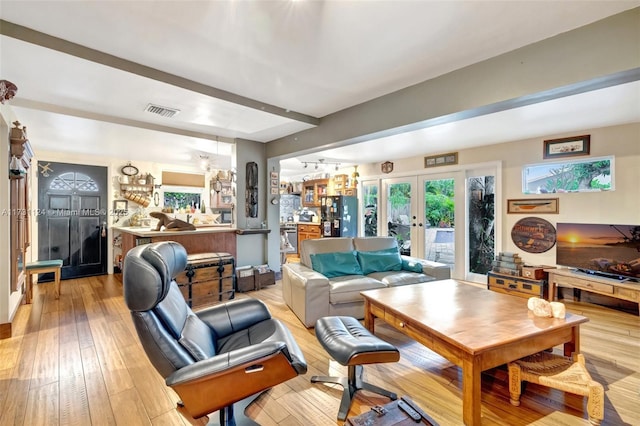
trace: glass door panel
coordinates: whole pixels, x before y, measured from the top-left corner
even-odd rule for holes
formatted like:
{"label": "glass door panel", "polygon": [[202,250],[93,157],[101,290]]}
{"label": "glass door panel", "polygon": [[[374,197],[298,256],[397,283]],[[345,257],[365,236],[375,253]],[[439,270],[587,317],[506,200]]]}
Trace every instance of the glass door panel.
{"label": "glass door panel", "polygon": [[393,236],[397,239],[401,254],[410,255],[414,255],[412,249],[412,243],[418,236],[416,229],[417,227],[417,212],[418,206],[415,201],[417,198],[415,194],[417,186],[417,177],[408,177],[410,178],[387,179],[383,180],[383,202],[384,208],[382,212],[382,216],[381,224],[383,224],[384,232],[380,235],[386,235]]}
{"label": "glass door panel", "polygon": [[447,264],[454,268],[455,262],[455,178],[433,179],[427,176],[423,181],[424,209],[424,251],[426,259]]}
{"label": "glass door panel", "polygon": [[476,170],[467,172],[467,189],[466,193],[468,209],[467,248],[467,270],[465,274],[466,279],[477,282],[486,282],[486,274],[491,270],[496,251],[496,232],[498,228],[496,222],[496,207],[495,203],[496,185],[497,180],[495,170]]}
{"label": "glass door panel", "polygon": [[375,181],[364,181],[362,184],[362,198],[363,208],[360,210],[364,212],[363,222],[363,232],[360,234],[366,237],[373,236],[378,236],[379,199],[379,183],[376,179]]}

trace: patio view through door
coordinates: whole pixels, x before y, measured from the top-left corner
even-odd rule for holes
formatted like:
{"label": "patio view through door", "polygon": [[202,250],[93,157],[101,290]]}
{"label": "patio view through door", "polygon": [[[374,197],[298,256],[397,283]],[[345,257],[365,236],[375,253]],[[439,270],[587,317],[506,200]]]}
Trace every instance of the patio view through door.
{"label": "patio view through door", "polygon": [[[480,282],[486,282],[486,274],[491,268],[491,263],[495,255],[495,174],[490,169],[486,170],[460,171],[381,180],[381,208],[373,207],[374,203],[370,202],[372,208],[366,210],[368,215],[369,210],[380,216],[378,235],[393,235],[398,241],[401,253],[447,264],[451,267],[452,277]],[[375,195],[372,199],[378,199],[375,185],[371,184],[367,192]]]}
{"label": "patio view through door", "polygon": [[382,215],[385,219],[381,222],[384,232],[380,235],[390,235],[396,237],[402,254],[415,256],[448,264],[453,270],[455,262],[456,189],[460,195],[464,192],[464,177],[458,173],[445,175],[440,174],[412,176],[404,178],[386,179],[382,181],[384,210]]}

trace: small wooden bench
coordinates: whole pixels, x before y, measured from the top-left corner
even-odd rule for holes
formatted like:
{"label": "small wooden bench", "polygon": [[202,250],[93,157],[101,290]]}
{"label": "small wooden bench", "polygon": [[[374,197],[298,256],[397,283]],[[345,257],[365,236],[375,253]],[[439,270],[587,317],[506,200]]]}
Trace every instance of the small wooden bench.
{"label": "small wooden bench", "polygon": [[33,282],[32,275],[35,274],[54,273],[55,293],[55,297],[58,298],[60,294],[60,288],[61,268],[64,261],[57,259],[51,260],[44,260],[31,262],[26,264],[27,282],[26,294],[25,295],[27,304],[30,304],[32,299],[32,294]]}
{"label": "small wooden bench", "polygon": [[567,392],[587,397],[587,411],[591,425],[600,425],[604,417],[604,390],[601,384],[593,380],[586,368],[584,355],[575,353],[573,357],[567,357],[547,352],[541,352],[536,354],[508,363],[510,394],[510,401],[512,405],[519,407],[523,381],[534,383]]}

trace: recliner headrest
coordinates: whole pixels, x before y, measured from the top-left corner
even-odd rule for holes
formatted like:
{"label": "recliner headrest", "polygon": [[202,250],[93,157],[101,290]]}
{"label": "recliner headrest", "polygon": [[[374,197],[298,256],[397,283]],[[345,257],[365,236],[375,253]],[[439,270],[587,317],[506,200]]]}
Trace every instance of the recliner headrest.
{"label": "recliner headrest", "polygon": [[153,308],[166,297],[171,281],[181,272],[185,269],[187,262],[187,253],[183,246],[175,242],[168,241],[138,246],[130,250],[125,256],[123,270],[123,290],[125,302],[131,311],[146,311]]}

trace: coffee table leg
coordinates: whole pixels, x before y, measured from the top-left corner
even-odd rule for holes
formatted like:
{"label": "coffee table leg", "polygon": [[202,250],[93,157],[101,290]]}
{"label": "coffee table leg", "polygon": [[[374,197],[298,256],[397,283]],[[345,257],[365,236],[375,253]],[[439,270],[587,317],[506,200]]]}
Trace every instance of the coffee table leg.
{"label": "coffee table leg", "polygon": [[463,394],[463,423],[468,426],[481,425],[481,374],[482,372],[479,366],[474,365],[473,359],[469,360],[463,360],[462,370],[463,374],[462,392]]}
{"label": "coffee table leg", "polygon": [[364,301],[364,327],[372,333],[374,333],[375,316],[371,313],[371,307],[370,303],[366,298]]}

